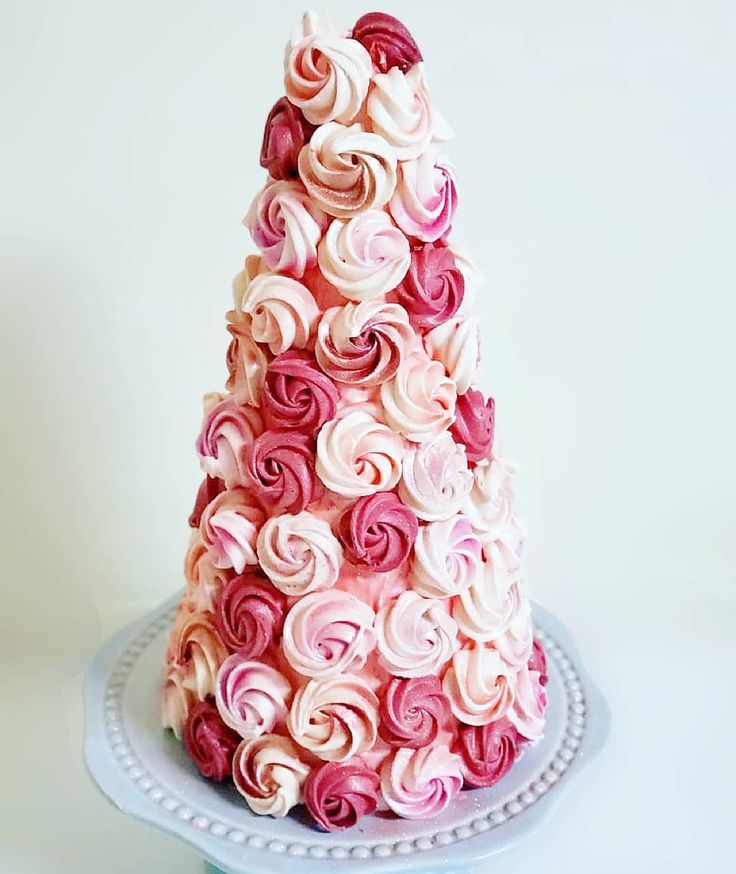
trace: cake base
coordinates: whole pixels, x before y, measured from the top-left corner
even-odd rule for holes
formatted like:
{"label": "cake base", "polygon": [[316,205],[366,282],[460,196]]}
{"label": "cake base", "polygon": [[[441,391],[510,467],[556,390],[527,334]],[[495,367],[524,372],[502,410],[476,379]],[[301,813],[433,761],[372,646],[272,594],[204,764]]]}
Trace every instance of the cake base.
{"label": "cake base", "polygon": [[325,870],[373,872],[409,871],[420,872],[467,870],[522,838],[550,812],[585,765],[603,748],[610,729],[610,713],[604,698],[588,676],[571,636],[550,613],[534,605],[535,632],[544,646],[548,660],[548,703],[545,736],[537,746],[527,749],[507,775],[492,788],[462,792],[451,807],[432,820],[410,821],[379,815],[368,816],[346,831],[326,834],[316,830],[299,811],[283,819],[255,816],[231,786],[217,786],[201,778],[178,741],[159,727],[159,708],[165,641],[180,593],[136,623],[122,630],[101,649],[88,670],[85,682],[86,726],[85,756],[89,772],[104,794],[123,811],[186,841],[210,862],[209,874],[280,874],[296,862],[303,874],[324,874]]}

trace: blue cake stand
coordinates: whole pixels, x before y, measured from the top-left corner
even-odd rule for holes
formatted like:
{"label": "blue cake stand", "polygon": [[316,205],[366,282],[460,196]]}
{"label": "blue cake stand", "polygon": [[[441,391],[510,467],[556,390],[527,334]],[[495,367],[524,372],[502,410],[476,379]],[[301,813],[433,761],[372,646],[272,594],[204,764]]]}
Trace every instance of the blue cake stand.
{"label": "blue cake stand", "polygon": [[407,871],[423,874],[481,870],[490,857],[516,843],[551,813],[586,765],[602,750],[610,730],[610,713],[604,698],[588,676],[572,638],[559,621],[541,607],[534,606],[536,633],[547,651],[549,672],[547,725],[543,741],[526,752],[506,776],[491,789],[462,792],[454,804],[439,817],[424,821],[408,821],[377,815],[366,817],[347,831],[325,834],[314,829],[303,815],[277,819],[253,815],[233,788],[216,786],[201,778],[177,741],[159,726],[159,705],[166,637],[179,599],[178,594],[138,622],[122,630],[103,647],[90,666],[85,679],[86,727],[85,756],[89,772],[101,790],[119,809],[184,840],[204,856],[209,871],[224,874],[282,874],[296,864],[301,874],[368,874]]}

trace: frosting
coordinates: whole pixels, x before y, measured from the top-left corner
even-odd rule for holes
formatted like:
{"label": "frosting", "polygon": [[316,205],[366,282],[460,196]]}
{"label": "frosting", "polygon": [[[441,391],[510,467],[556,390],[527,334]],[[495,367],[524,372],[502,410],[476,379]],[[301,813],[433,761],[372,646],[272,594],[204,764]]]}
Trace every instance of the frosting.
{"label": "frosting", "polygon": [[349,674],[324,680],[310,680],[296,692],[287,721],[288,729],[297,743],[323,760],[343,762],[372,748],[377,738],[378,710],[378,699],[365,680],[356,675]]}
{"label": "frosting", "polygon": [[196,700],[194,693],[184,684],[188,670],[187,666],[181,666],[168,673],[163,689],[161,703],[161,724],[163,728],[170,728],[178,739],[181,740],[188,714]]}
{"label": "frosting", "polygon": [[391,68],[388,72],[375,75],[366,106],[372,129],[383,137],[392,145],[399,160],[403,161],[419,157],[431,144],[433,129],[433,117],[429,94],[425,83],[422,65],[418,63],[404,74],[398,67]]}
{"label": "frosting", "polygon": [[310,291],[298,281],[278,274],[266,273],[255,277],[244,294],[241,305],[243,312],[252,317],[252,336],[257,342],[267,344],[272,354],[277,355],[293,347],[306,348],[319,317],[319,309]]}
{"label": "frosting", "polygon": [[309,353],[291,350],[276,357],[268,366],[263,393],[264,410],[271,428],[292,428],[308,434],[314,433],[327,421],[335,417],[340,394],[332,380],[319,369],[313,356]]}
{"label": "frosting", "polygon": [[287,679],[273,667],[260,660],[249,660],[237,653],[229,656],[223,663],[217,675],[215,693],[217,708],[224,722],[244,739],[251,739],[272,731],[275,726],[283,722],[286,716],[291,695],[291,687]]}
{"label": "frosting", "polygon": [[493,443],[495,422],[495,402],[491,396],[486,402],[482,392],[469,388],[466,393],[458,397],[455,408],[455,420],[451,428],[451,432],[457,442],[464,446],[468,461],[474,463],[490,458]]}
{"label": "frosting", "polygon": [[530,670],[525,667],[518,671],[515,678],[515,692],[513,705],[509,711],[508,716],[509,720],[522,736],[532,742],[537,742],[542,738],[544,730],[544,715],[547,703],[547,695],[538,672]]}
{"label": "frosting", "polygon": [[187,752],[202,775],[217,782],[221,782],[230,777],[232,772],[232,759],[240,740],[237,734],[224,724],[215,706],[207,701],[195,703],[189,714],[182,735],[182,741]]}
{"label": "frosting", "polygon": [[354,564],[367,567],[376,572],[388,572],[400,566],[408,557],[418,533],[418,524],[416,516],[393,492],[381,492],[359,498],[352,507],[340,518],[339,535],[345,549],[347,558]]}
{"label": "frosting", "polygon": [[453,801],[462,787],[463,781],[460,757],[450,751],[446,745],[442,744],[414,750],[409,748],[397,749],[392,758],[384,763],[381,773],[381,788],[385,802],[394,813],[409,819],[422,819],[437,816]]}
{"label": "frosting", "polygon": [[185,557],[184,572],[187,583],[187,597],[196,612],[213,612],[216,598],[222,588],[225,584],[231,571],[215,567],[198,530],[191,532],[190,543]]}
{"label": "frosting", "polygon": [[261,567],[276,588],[288,596],[301,596],[311,592],[323,591],[333,586],[337,580],[342,560],[342,549],[328,522],[306,511],[293,515],[283,515],[271,517],[260,531],[257,546],[258,559]]}
{"label": "frosting", "polygon": [[263,432],[244,452],[245,469],[247,485],[258,499],[269,507],[271,513],[286,512],[299,513],[320,493],[314,474],[314,456],[313,445],[308,435],[285,429],[274,429]]}
{"label": "frosting", "polygon": [[460,514],[445,520],[435,521],[421,527],[415,544],[411,568],[412,574],[412,588],[421,595],[432,598],[447,598],[459,595],[481,579],[483,562],[482,547],[468,519]]}
{"label": "frosting", "polygon": [[298,175],[297,163],[299,151],[309,139],[313,131],[313,126],[308,123],[299,109],[286,98],[282,96],[274,105],[268,115],[264,130],[260,156],[260,166],[267,170],[272,179],[287,179]]}
{"label": "frosting", "polygon": [[405,446],[402,438],[385,425],[381,424],[366,411],[355,409],[338,418],[325,424],[318,434],[316,471],[321,480],[328,489],[348,497],[358,497],[392,489],[397,483],[401,475]]}
{"label": "frosting", "polygon": [[446,371],[456,384],[458,395],[463,395],[478,378],[478,372],[480,355],[479,346],[479,324],[475,317],[450,319],[427,333],[425,337],[425,345],[430,355],[444,365]]}
{"label": "frosting", "polygon": [[447,377],[441,363],[431,360],[423,351],[417,350],[406,357],[393,378],[381,385],[381,398],[388,423],[410,441],[420,443],[427,441],[449,427],[453,423],[456,397],[455,383]]}
{"label": "frosting", "polygon": [[456,514],[465,503],[473,483],[473,474],[468,470],[464,449],[456,444],[449,433],[443,432],[427,442],[413,447],[404,456],[402,476],[399,486],[399,496],[423,521],[436,521],[446,519]]}
{"label": "frosting", "polygon": [[457,626],[452,618],[446,611],[439,600],[425,598],[412,591],[406,591],[396,599],[383,606],[376,616],[375,625],[380,664],[391,674],[402,677],[418,677],[439,672],[442,667],[452,656],[457,646]]}
{"label": "frosting", "polygon": [[411,260],[409,244],[405,236],[392,222],[388,214],[382,210],[370,209],[347,220],[333,219],[318,248],[318,260],[320,269],[325,278],[336,287],[344,297],[357,301],[375,298],[394,288],[405,276]]}
{"label": "frosting", "polygon": [[238,403],[256,406],[260,405],[262,387],[268,361],[267,355],[253,338],[250,319],[242,314],[234,311],[228,314],[229,321],[228,330],[232,336],[232,340],[228,348],[226,362],[229,374],[226,384],[227,390],[233,393]]}
{"label": "frosting", "polygon": [[389,203],[389,209],[397,225],[411,238],[426,242],[436,241],[442,238],[450,231],[457,206],[457,195],[454,169],[443,159],[436,159],[432,151],[428,151],[412,161],[402,161],[399,165],[397,182]]}
{"label": "frosting", "polygon": [[323,370],[336,381],[355,386],[370,386],[382,383],[391,378],[397,371],[408,347],[412,344],[414,339],[406,311],[400,305],[376,300],[367,300],[357,303],[348,303],[341,307],[330,308],[324,313],[318,327],[315,351],[318,363]]}
{"label": "frosting", "polygon": [[443,679],[443,689],[450,702],[453,714],[461,721],[469,725],[483,725],[501,719],[509,713],[513,700],[513,673],[496,650],[482,644],[475,644],[470,648],[457,651]]}
{"label": "frosting", "polygon": [[300,757],[299,750],[289,738],[272,734],[266,734],[252,740],[242,742],[236,751],[233,762],[233,775],[235,786],[255,814],[283,817],[302,800],[302,788],[309,772],[309,767]]}
{"label": "frosting", "polygon": [[380,736],[390,745],[398,747],[416,749],[434,744],[441,730],[449,724],[451,713],[449,702],[443,692],[439,678],[435,674],[407,679],[394,678],[388,684],[382,694],[380,708],[381,723],[379,727]]}
{"label": "frosting", "polygon": [[507,718],[479,726],[462,726],[451,749],[462,758],[461,768],[466,785],[475,788],[487,788],[498,782],[508,771],[514,763],[519,754],[523,738]]}
{"label": "frosting", "polygon": [[173,667],[184,668],[177,680],[195,696],[196,700],[203,700],[214,693],[218,671],[229,654],[219,635],[212,613],[198,612],[180,615],[172,632],[171,652]]}
{"label": "frosting", "polygon": [[304,799],[308,809],[318,826],[326,831],[334,831],[354,826],[362,816],[373,813],[378,805],[380,781],[378,775],[358,760],[346,763],[328,762],[313,770],[310,774],[304,787]]}
{"label": "frosting", "polygon": [[237,573],[241,573],[247,565],[253,565],[257,563],[255,548],[256,537],[265,517],[260,507],[256,505],[246,490],[241,487],[220,493],[203,511],[200,523],[200,531],[203,542],[210,553],[214,566],[221,568],[233,568]]}
{"label": "frosting", "polygon": [[491,459],[484,459],[477,463],[473,471],[472,488],[463,507],[463,511],[483,540],[503,540],[515,549],[519,548],[521,539],[520,524],[516,514],[513,478],[517,468],[514,463],[494,455]]}
{"label": "frosting", "polygon": [[403,72],[422,60],[422,55],[413,37],[407,28],[395,17],[381,12],[371,12],[361,17],[355,24],[352,30],[352,37],[360,42],[367,50],[373,63],[378,70],[384,73],[396,66]]}
{"label": "frosting", "polygon": [[528,599],[522,595],[519,583],[519,592],[517,596],[517,608],[510,618],[504,629],[493,640],[494,646],[499,652],[507,663],[518,668],[526,667],[533,652],[533,636],[531,610]]}
{"label": "frosting", "polygon": [[382,136],[366,131],[358,122],[347,127],[331,121],[317,129],[309,143],[302,150],[299,157],[299,172],[304,185],[316,204],[327,214],[340,218],[347,218],[387,203],[396,186],[396,156],[394,150]]}
{"label": "frosting", "polygon": [[465,281],[463,273],[456,263],[452,250],[445,246],[433,243],[426,243],[413,247],[411,254],[411,263],[408,271],[397,289],[398,299],[408,312],[412,325],[419,330],[430,329],[442,324],[455,315],[463,301],[465,290]]}
{"label": "frosting", "polygon": [[189,526],[193,528],[198,528],[200,524],[202,516],[207,506],[224,490],[225,486],[223,481],[214,477],[209,476],[205,476],[198,489],[192,511],[188,519]]}
{"label": "frosting", "polygon": [[362,668],[375,642],[373,631],[374,611],[363,601],[343,591],[333,590],[329,592],[315,592],[300,599],[289,611],[284,627],[282,643],[285,656],[292,668],[304,676],[323,679]]}
{"label": "frosting", "polygon": [[252,659],[260,657],[281,633],[286,605],[283,596],[265,584],[264,580],[255,575],[238,575],[229,580],[222,590],[217,600],[215,619],[220,636],[229,650],[239,653],[243,658]]}
{"label": "frosting", "polygon": [[199,455],[202,468],[207,475],[220,478],[229,489],[242,484],[243,476],[240,458],[242,448],[254,440],[263,430],[263,422],[260,412],[254,408],[239,404],[232,395],[227,395],[213,404],[207,406],[201,431],[196,442],[196,450]]}
{"label": "frosting", "polygon": [[532,653],[528,661],[528,667],[530,671],[536,671],[539,675],[539,683],[543,686],[547,685],[548,681],[547,666],[547,658],[541,642],[536,637],[533,641]]}

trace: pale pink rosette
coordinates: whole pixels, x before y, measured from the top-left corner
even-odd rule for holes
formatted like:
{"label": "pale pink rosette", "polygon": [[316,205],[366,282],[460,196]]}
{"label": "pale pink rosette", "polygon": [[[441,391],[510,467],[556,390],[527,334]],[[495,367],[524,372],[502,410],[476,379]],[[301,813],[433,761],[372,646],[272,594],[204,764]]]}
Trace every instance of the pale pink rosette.
{"label": "pale pink rosette", "polygon": [[457,596],[466,591],[481,577],[483,564],[482,546],[468,519],[460,514],[446,520],[436,521],[420,527],[414,550],[412,562],[412,588],[421,595],[432,598],[448,598]]}
{"label": "pale pink rosette", "polygon": [[243,484],[241,450],[252,442],[263,430],[264,426],[260,411],[250,406],[245,406],[237,402],[233,395],[208,395],[205,399],[205,413],[202,428],[196,442],[196,450],[200,458],[201,467],[206,474],[224,481],[226,488],[230,489]]}
{"label": "pale pink rosette", "polygon": [[217,708],[224,722],[244,739],[249,740],[269,732],[285,720],[292,693],[290,682],[275,668],[259,659],[248,659],[236,653],[229,656],[222,664],[216,678],[215,697]]}
{"label": "pale pink rosette", "polygon": [[191,532],[190,543],[185,557],[184,572],[187,583],[186,599],[195,612],[214,612],[215,603],[218,595],[231,575],[231,570],[216,567],[212,560],[212,556],[203,541],[200,533],[197,529]]}
{"label": "pale pink rosette", "polygon": [[457,206],[457,197],[455,171],[445,159],[437,159],[431,150],[413,160],[400,162],[397,184],[389,203],[389,209],[396,223],[410,238],[428,243],[442,238],[450,231]]}
{"label": "pale pink rosette", "polygon": [[300,180],[270,180],[256,196],[244,220],[255,243],[261,251],[263,259],[271,270],[301,278],[307,269],[317,262],[317,245],[328,223],[327,215],[311,200]]}
{"label": "pale pink rosette", "polygon": [[423,443],[449,428],[453,421],[457,394],[454,382],[446,375],[443,367],[440,363],[429,358],[424,351],[417,349],[405,358],[393,378],[383,383],[381,387],[381,398],[387,420],[391,427],[412,442]]}
{"label": "pale pink rosette", "polygon": [[232,311],[228,314],[228,330],[233,338],[228,348],[226,361],[228,370],[227,390],[233,393],[239,404],[260,406],[263,385],[268,364],[268,356],[255,340],[253,336],[250,317],[240,312]]}
{"label": "pale pink rosette", "polygon": [[387,203],[396,186],[396,155],[389,143],[382,137],[367,131],[358,123],[346,127],[334,121],[318,127],[308,144],[303,147],[299,157],[299,173],[308,193],[324,212],[337,218],[348,218],[370,209],[378,208]]}
{"label": "pale pink rosette", "polygon": [[414,750],[409,748],[398,749],[384,764],[381,773],[381,787],[384,800],[390,809],[399,816],[409,819],[422,819],[438,816],[455,798],[463,786],[462,759],[442,743]]}
{"label": "pale pink rosette", "polygon": [[318,247],[318,259],[321,273],[345,297],[354,301],[366,300],[379,297],[397,286],[405,277],[411,262],[410,248],[406,236],[393,224],[386,211],[370,209],[347,220],[333,219]]}
{"label": "pale pink rosette", "polygon": [[494,637],[493,644],[507,663],[515,667],[520,668],[527,666],[533,651],[533,625],[529,601],[523,594],[519,583],[518,606],[501,633]]}
{"label": "pale pink rosette", "polygon": [[186,681],[189,667],[185,665],[174,669],[168,673],[162,693],[160,717],[162,727],[172,730],[177,739],[181,740],[188,716],[197,699],[190,686]]}
{"label": "pale pink rosette", "polygon": [[293,669],[304,676],[324,679],[362,668],[375,643],[373,628],[375,613],[367,603],[343,591],[333,590],[308,594],[295,603],[287,615],[283,630],[282,647],[287,660]]}
{"label": "pale pink rosette", "polygon": [[451,665],[443,677],[443,690],[450,702],[453,713],[459,721],[469,725],[482,725],[499,720],[508,714],[514,699],[514,671],[494,648],[479,643],[455,653]]}
{"label": "pale pink rosette", "polygon": [[373,131],[381,135],[393,146],[399,160],[404,161],[417,158],[430,146],[433,130],[433,113],[422,64],[416,64],[404,74],[398,67],[391,68],[389,72],[375,75],[366,106]]}
{"label": "pale pink rosette", "polygon": [[484,459],[477,463],[473,470],[473,486],[463,507],[463,513],[469,518],[483,542],[501,540],[517,553],[520,551],[523,539],[523,524],[517,515],[514,487],[514,478],[517,468],[513,462],[495,454],[489,459]]}
{"label": "pale pink rosette", "polygon": [[308,345],[319,318],[319,309],[309,289],[295,279],[275,273],[266,273],[255,276],[243,296],[241,304],[243,312],[252,318],[252,336],[259,343],[267,344],[273,355],[278,355],[292,348],[304,348]]}
{"label": "pale pink rosette", "polygon": [[242,573],[247,565],[255,565],[257,561],[255,545],[258,532],[265,519],[265,515],[246,489],[237,488],[220,493],[204,510],[200,524],[200,531],[203,542],[210,553],[214,566],[221,568],[233,568],[238,573]]}
{"label": "pale pink rosette", "polygon": [[261,273],[268,272],[267,267],[261,255],[251,255],[246,256],[243,270],[236,275],[232,284],[233,301],[235,311],[240,312],[242,309],[242,300],[250,284],[255,277]]}
{"label": "pale pink rosette", "polygon": [[296,692],[287,720],[287,726],[292,736],[298,744],[325,761],[344,761],[371,750],[376,742],[379,717],[378,712],[379,702],[377,697],[364,679],[353,673],[324,680],[311,679]]}
{"label": "pale pink rosette", "polygon": [[321,480],[328,489],[347,497],[358,497],[392,489],[400,479],[405,446],[403,439],[387,426],[379,422],[369,413],[360,409],[355,409],[325,424],[318,434],[316,470]]}
{"label": "pale pink rosette", "polygon": [[473,483],[473,476],[468,467],[464,449],[456,443],[448,432],[442,432],[431,440],[413,447],[404,455],[402,477],[399,486],[399,494],[405,504],[413,510],[419,518],[425,521],[435,521],[447,519],[457,514],[466,501]]}
{"label": "pale pink rosette", "polygon": [[180,614],[170,636],[171,665],[174,669],[182,668],[179,678],[182,686],[192,692],[197,700],[203,700],[215,691],[217,674],[228,653],[216,627],[213,614],[205,612]]}
{"label": "pale pink rosette", "polygon": [[453,655],[457,647],[457,626],[440,600],[423,597],[412,591],[406,591],[395,600],[383,606],[376,616],[375,629],[380,664],[392,675],[402,677],[419,677],[431,674],[437,674]]}
{"label": "pale pink rosette", "polygon": [[264,734],[259,737],[243,741],[235,752],[233,763],[233,778],[236,787],[254,813],[261,815],[269,815],[280,818],[286,816],[292,808],[302,801],[303,786],[311,768],[301,758],[299,749],[289,738],[273,734]]}
{"label": "pale pink rosette", "polygon": [[465,394],[471,386],[478,381],[480,354],[480,341],[479,324],[477,318],[469,316],[467,317],[455,317],[434,328],[425,335],[425,346],[431,357],[442,363],[447,373],[456,384],[458,396]]}
{"label": "pale pink rosette", "polygon": [[524,738],[532,742],[538,742],[543,736],[545,720],[545,712],[547,704],[547,694],[538,671],[531,670],[525,666],[518,670],[514,678],[514,699],[513,704],[507,715],[510,722]]}

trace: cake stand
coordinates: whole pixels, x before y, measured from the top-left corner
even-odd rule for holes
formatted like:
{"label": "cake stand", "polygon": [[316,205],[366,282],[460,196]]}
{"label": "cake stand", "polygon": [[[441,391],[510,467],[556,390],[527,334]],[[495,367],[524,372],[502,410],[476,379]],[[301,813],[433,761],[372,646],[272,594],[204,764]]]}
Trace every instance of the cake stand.
{"label": "cake stand", "polygon": [[86,726],[85,757],[90,774],[104,794],[122,810],[187,842],[206,859],[209,871],[227,874],[281,874],[296,864],[301,874],[332,874],[412,871],[416,874],[481,871],[490,856],[513,845],[549,814],[584,768],[602,749],[610,729],[610,713],[604,698],[588,676],[572,638],[558,620],[539,606],[534,607],[536,633],[547,651],[549,676],[547,722],[544,740],[526,751],[507,775],[491,789],[466,791],[440,817],[419,822],[378,815],[369,816],[347,831],[326,834],[316,830],[299,811],[283,819],[255,816],[233,788],[214,785],[201,778],[177,741],[159,726],[159,701],[163,678],[163,655],[167,633],[180,597],[179,593],[138,622],[122,630],[101,649],[88,670],[85,681]]}

